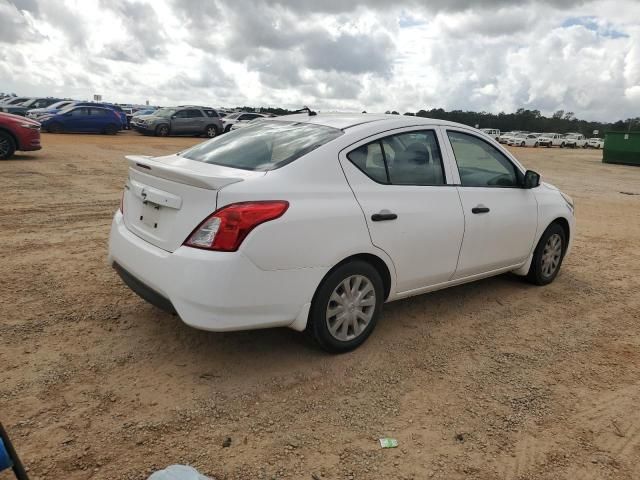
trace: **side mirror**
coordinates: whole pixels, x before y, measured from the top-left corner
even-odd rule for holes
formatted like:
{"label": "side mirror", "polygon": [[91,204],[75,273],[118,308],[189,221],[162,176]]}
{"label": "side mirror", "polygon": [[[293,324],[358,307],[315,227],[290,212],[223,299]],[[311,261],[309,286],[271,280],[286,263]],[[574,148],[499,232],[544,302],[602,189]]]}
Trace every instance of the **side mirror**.
{"label": "side mirror", "polygon": [[540,184],[540,176],[538,173],[531,170],[527,170],[525,174],[523,184],[523,188],[528,189],[537,188]]}
{"label": "side mirror", "polygon": [[171,118],[171,119],[175,119],[176,117],[176,115],[172,115]]}

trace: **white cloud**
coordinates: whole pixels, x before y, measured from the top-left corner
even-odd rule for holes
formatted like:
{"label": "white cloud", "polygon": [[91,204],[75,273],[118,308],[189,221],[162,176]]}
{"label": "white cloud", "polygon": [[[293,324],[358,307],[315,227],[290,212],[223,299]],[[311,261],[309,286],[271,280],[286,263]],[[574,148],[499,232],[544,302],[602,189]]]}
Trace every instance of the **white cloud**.
{"label": "white cloud", "polygon": [[0,34],[0,91],[10,90],[20,94],[51,95],[89,98],[96,92],[113,101],[165,104],[198,103],[210,105],[277,105],[296,108],[304,104],[326,110],[409,111],[432,107],[499,112],[521,108],[538,109],[547,114],[560,108],[587,119],[615,120],[638,115],[640,96],[640,4],[633,0],[549,0],[544,2],[495,0],[476,2],[437,0],[426,5],[416,0],[346,2],[342,0],[236,0],[230,3],[219,0],[57,0],[0,0],[0,15],[4,21]]}

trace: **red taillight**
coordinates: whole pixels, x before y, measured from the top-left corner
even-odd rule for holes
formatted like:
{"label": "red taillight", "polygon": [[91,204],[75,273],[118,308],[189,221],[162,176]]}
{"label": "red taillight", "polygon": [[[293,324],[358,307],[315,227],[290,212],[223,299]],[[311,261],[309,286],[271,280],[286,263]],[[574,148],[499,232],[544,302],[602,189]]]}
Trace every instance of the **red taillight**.
{"label": "red taillight", "polygon": [[285,201],[258,201],[254,202],[244,202],[228,205],[215,212],[201,223],[188,238],[184,244],[191,247],[219,251],[236,251],[249,233],[258,225],[281,217],[288,210],[289,203]]}

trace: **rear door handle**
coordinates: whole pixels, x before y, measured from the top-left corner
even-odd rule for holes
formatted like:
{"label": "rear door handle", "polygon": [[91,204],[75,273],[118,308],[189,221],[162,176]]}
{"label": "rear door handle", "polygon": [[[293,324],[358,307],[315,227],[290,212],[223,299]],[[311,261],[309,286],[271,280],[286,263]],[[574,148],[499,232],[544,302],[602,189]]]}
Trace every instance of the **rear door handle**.
{"label": "rear door handle", "polygon": [[491,210],[487,207],[483,205],[479,205],[477,206],[472,208],[472,213],[475,214],[487,213]]}
{"label": "rear door handle", "polygon": [[371,215],[371,220],[375,222],[384,221],[394,220],[398,218],[397,214],[389,212],[389,211],[384,210],[380,212],[375,214]]}

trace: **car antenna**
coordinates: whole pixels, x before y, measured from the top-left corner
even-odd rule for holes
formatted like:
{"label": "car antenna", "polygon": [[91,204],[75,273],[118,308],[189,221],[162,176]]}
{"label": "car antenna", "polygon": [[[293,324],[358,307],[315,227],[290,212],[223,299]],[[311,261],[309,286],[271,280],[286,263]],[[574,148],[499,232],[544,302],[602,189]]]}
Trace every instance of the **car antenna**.
{"label": "car antenna", "polygon": [[305,106],[303,108],[292,112],[292,114],[307,113],[308,113],[309,116],[314,116],[318,114],[316,112],[311,110],[309,107]]}

